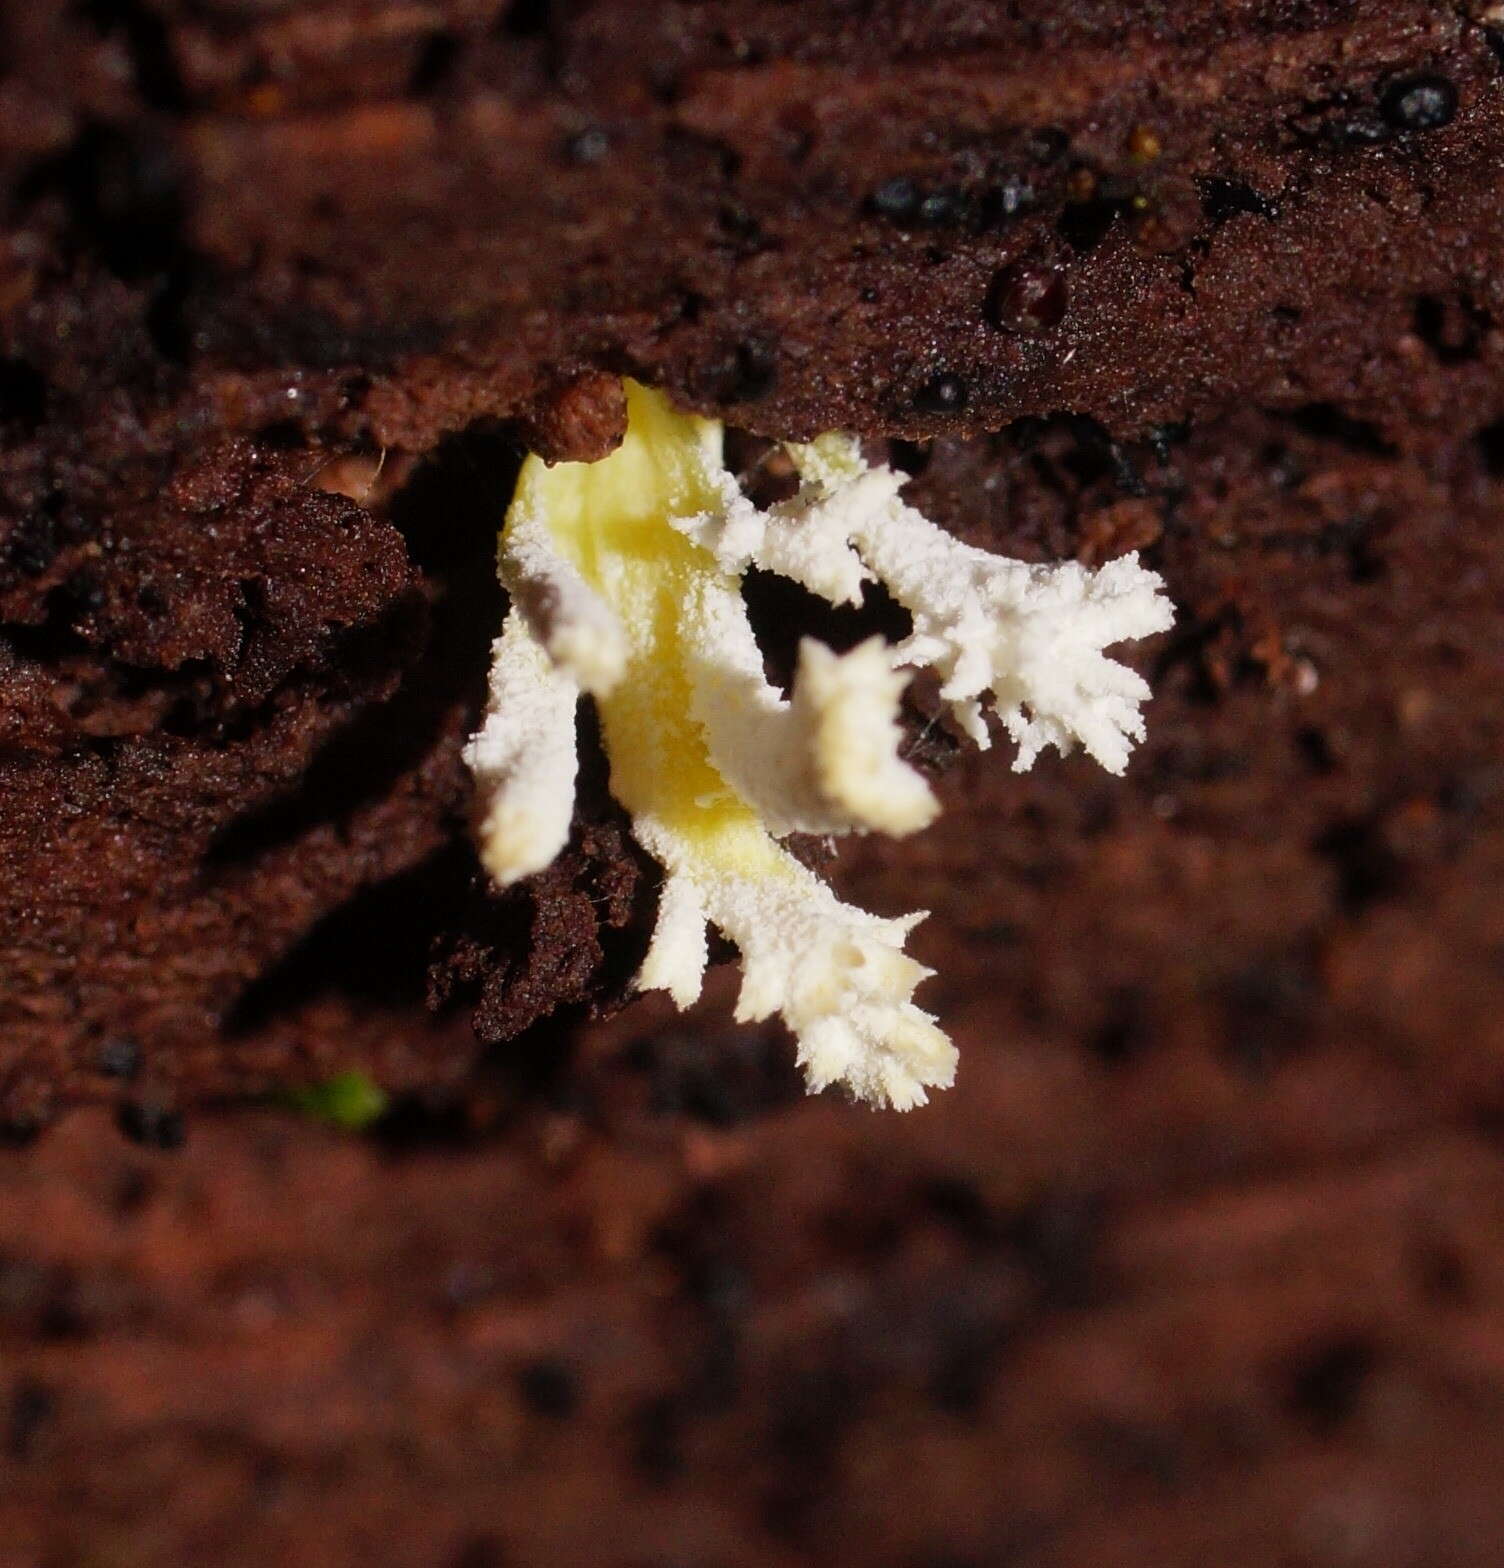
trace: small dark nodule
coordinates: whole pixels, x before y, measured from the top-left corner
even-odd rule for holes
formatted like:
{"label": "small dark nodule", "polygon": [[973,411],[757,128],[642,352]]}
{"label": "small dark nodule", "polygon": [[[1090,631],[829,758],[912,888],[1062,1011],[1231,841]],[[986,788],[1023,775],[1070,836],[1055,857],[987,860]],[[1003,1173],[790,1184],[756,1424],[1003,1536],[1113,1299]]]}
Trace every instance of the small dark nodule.
{"label": "small dark nodule", "polygon": [[1400,78],[1388,84],[1381,94],[1380,110],[1386,122],[1398,131],[1423,131],[1441,128],[1451,122],[1458,108],[1458,93],[1455,84],[1440,74],[1419,74]]}
{"label": "small dark nodule", "polygon": [[1293,1411],[1319,1433],[1329,1434],[1354,1417],[1368,1382],[1381,1361],[1378,1348],[1365,1339],[1354,1336],[1342,1336],[1328,1344],[1313,1347],[1293,1369],[1290,1402]]}
{"label": "small dark nodule", "polygon": [[714,394],[720,401],[739,404],[757,402],[769,395],[777,383],[777,363],[770,345],[756,340],[738,342],[722,359],[708,369],[707,376],[713,387]]}
{"label": "small dark nodule", "polygon": [[570,162],[579,165],[591,165],[601,162],[610,150],[610,140],[605,130],[599,127],[589,127],[570,137],[566,144],[565,151]]}
{"label": "small dark nodule", "polygon": [[969,206],[965,193],[954,188],[944,187],[927,193],[920,202],[916,214],[917,221],[925,227],[936,228],[954,227],[964,223],[968,215]]}
{"label": "small dark nodule", "polygon": [[904,222],[914,219],[923,198],[915,182],[905,177],[896,177],[886,181],[875,190],[869,199],[869,205],[876,214],[895,222]]}
{"label": "small dark nodule", "polygon": [[519,1372],[519,1388],[526,1403],[537,1414],[560,1420],[570,1418],[578,1408],[579,1392],[577,1381],[567,1366],[557,1360],[543,1359],[528,1364]]}
{"label": "small dark nodule", "polygon": [[143,1147],[167,1151],[181,1148],[186,1141],[186,1128],[180,1113],[158,1102],[146,1100],[122,1102],[117,1112],[117,1125],[124,1136]]}
{"label": "small dark nodule", "polygon": [[103,1075],[128,1081],[135,1076],[140,1066],[140,1048],[134,1039],[122,1036],[109,1039],[101,1044],[96,1055],[96,1070]]}
{"label": "small dark nodule", "polygon": [[47,1385],[26,1378],[18,1384],[12,1396],[5,1447],[10,1457],[23,1461],[31,1457],[39,1434],[56,1413],[56,1396]]}
{"label": "small dark nodule", "polygon": [[935,413],[956,413],[965,408],[968,400],[968,390],[964,379],[952,373],[944,373],[933,378],[919,387],[913,395],[913,406],[922,412]]}
{"label": "small dark nodule", "polygon": [[1064,270],[1042,261],[1023,259],[1003,268],[994,276],[984,308],[985,317],[993,325],[1006,330],[1032,335],[1050,330],[1064,318],[1068,304],[1068,285]]}

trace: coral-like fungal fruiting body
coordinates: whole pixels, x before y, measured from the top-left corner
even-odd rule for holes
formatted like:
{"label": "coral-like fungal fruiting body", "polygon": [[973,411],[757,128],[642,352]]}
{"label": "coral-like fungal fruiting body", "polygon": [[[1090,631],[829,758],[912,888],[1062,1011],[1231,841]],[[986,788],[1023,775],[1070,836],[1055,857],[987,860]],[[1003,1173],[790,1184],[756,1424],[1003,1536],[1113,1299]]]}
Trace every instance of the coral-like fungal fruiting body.
{"label": "coral-like fungal fruiting body", "polygon": [[[845,904],[778,841],[790,833],[917,832],[938,810],[926,781],[898,756],[898,711],[908,667],[934,668],[953,719],[980,747],[989,744],[981,700],[990,697],[1026,769],[1044,746],[1082,746],[1111,772],[1124,768],[1149,689],[1138,675],[1104,656],[1105,647],[1167,628],[1172,615],[1158,578],[1129,555],[1094,573],[1073,562],[1042,568],[994,556],[954,539],[901,501],[899,477],[865,462],[856,441],[836,434],[788,450],[802,478],[797,496],[762,512],[744,496],[722,461],[720,424],[678,412],[659,394],[628,382],[628,430],[620,448],[595,464],[526,462],[501,538],[498,569],[514,606],[495,645],[487,717],[465,754],[479,786],[479,849],[491,877],[505,886],[545,867],[567,843],[573,807],[578,697],[594,698],[610,763],[610,789],[630,815],[635,836],[664,869],[655,933],[636,982],[688,1006],[701,992],[710,924],[738,946],[744,974],[736,1014],[743,1021],[779,1014],[791,1028],[811,1091],[837,1083],[862,1100],[908,1109],[954,1078],[955,1047],[911,996],[928,971],[902,949],[921,913],[888,920]],[[875,638],[842,655],[805,638],[790,696],[770,685],[741,593],[741,573],[751,565],[786,576],[833,603],[858,601],[866,580],[877,577],[913,617],[913,633],[894,648]]]}

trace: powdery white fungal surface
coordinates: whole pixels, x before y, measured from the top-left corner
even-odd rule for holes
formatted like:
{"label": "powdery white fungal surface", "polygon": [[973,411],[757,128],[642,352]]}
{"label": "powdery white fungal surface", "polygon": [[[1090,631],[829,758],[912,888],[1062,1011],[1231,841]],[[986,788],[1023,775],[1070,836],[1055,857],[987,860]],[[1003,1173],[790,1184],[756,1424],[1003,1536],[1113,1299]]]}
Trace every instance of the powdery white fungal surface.
{"label": "powdery white fungal surface", "polygon": [[[845,904],[778,842],[790,833],[918,832],[938,811],[927,782],[899,757],[899,705],[909,669],[933,668],[955,723],[982,748],[990,743],[983,710],[991,706],[1018,747],[1015,768],[1028,768],[1044,746],[1082,747],[1109,771],[1121,772],[1142,729],[1147,684],[1104,650],[1167,628],[1173,616],[1159,578],[1128,555],[1093,573],[1074,562],[1039,567],[992,555],[956,540],[902,501],[898,475],[866,464],[855,441],[837,434],[789,450],[802,478],[798,495],[764,512],[751,504],[722,463],[720,425],[675,411],[660,395],[628,382],[628,434],[618,450],[596,464],[525,464],[502,536],[498,568],[513,605],[494,650],[487,717],[465,753],[477,783],[480,854],[501,886],[544,868],[568,840],[576,767],[576,705],[584,692],[597,703],[614,794],[630,814],[635,836],[664,869],[656,929],[636,984],[667,991],[682,1008],[700,995],[712,925],[738,946],[743,973],[738,1019],[784,1018],[811,1091],[835,1084],[871,1104],[910,1108],[954,1079],[956,1050],[912,994],[929,972],[903,950],[920,912],[889,920]],[[911,613],[913,633],[895,647],[874,638],[843,655],[805,638],[790,696],[769,684],[740,588],[749,565],[784,575],[833,603],[855,602],[874,577]]]}

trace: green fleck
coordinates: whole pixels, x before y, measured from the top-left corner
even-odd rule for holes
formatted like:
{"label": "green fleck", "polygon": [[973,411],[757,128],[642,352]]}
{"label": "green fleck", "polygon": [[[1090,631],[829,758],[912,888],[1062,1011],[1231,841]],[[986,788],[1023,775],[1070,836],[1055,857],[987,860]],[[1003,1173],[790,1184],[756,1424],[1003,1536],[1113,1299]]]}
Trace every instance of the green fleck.
{"label": "green fleck", "polygon": [[389,1096],[362,1072],[348,1071],[321,1083],[292,1091],[288,1097],[289,1103],[303,1114],[349,1131],[362,1131],[381,1118],[389,1107]]}

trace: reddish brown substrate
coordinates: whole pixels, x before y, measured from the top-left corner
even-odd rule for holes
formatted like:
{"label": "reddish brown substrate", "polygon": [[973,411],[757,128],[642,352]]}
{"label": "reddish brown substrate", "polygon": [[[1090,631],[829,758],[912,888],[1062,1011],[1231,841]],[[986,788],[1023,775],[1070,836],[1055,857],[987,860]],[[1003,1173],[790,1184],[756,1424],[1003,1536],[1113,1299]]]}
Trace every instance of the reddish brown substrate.
{"label": "reddish brown substrate", "polygon": [[[968,759],[963,776],[982,795],[909,853],[906,883],[931,864],[938,886],[913,888],[909,900],[943,903],[948,877],[968,878],[978,834],[997,833],[999,880],[979,927],[1009,932],[1003,947],[954,935],[944,972],[1016,968],[1023,995],[1066,986],[1069,1030],[1215,1040],[1232,1013],[1270,1011],[1246,1049],[1330,1026],[1316,1007],[1352,912],[1403,894],[1439,941],[1436,877],[1452,863],[1484,899],[1491,872],[1477,836],[1493,817],[1501,723],[1495,446],[1468,440],[1424,463],[1387,454],[1375,434],[1318,409],[1292,419],[1247,415],[1156,453],[1118,445],[1081,421],[1019,426],[986,441],[897,449],[918,504],[956,531],[1016,555],[1100,559],[1134,546],[1162,566],[1182,620],[1146,659],[1156,687],[1149,742],[1122,783],[1076,760],[1014,780],[1001,756]],[[137,1094],[223,1095],[361,1065],[394,1088],[454,1077],[474,1058],[468,1016],[497,1041],[559,1004],[615,992],[641,949],[642,900],[648,897],[591,764],[579,851],[520,896],[496,901],[479,887],[467,833],[468,792],[458,749],[472,722],[498,607],[489,569],[494,506],[512,461],[504,444],[474,439],[412,476],[391,507],[407,536],[336,498],[300,490],[305,542],[317,517],[374,541],[342,580],[318,573],[325,613],[343,580],[370,629],[315,637],[318,680],[302,674],[247,710],[226,706],[207,655],[169,682],[111,663],[112,684],[92,675],[87,640],[113,611],[105,598],[65,635],[46,624],[12,662],[16,747],[9,765],[10,947],[12,1120],[37,1119],[61,1093],[126,1093],[105,1071],[124,1039],[138,1049]],[[1445,938],[1468,986],[1442,988],[1432,1032],[1444,1038],[1464,1008],[1492,1006],[1484,912],[1463,905]],[[214,514],[231,594],[253,583],[232,544],[238,525],[263,553],[276,537],[254,509],[286,481],[255,468]],[[300,601],[261,594],[224,621],[241,664],[293,638]],[[1098,837],[1116,844],[1123,889],[1067,879]],[[809,606],[763,594],[758,609],[773,633],[803,624]],[[846,851],[854,865],[882,867],[893,846],[878,840]],[[88,728],[84,749],[55,737],[67,719]],[[65,835],[54,823],[58,797],[76,802]],[[186,507],[212,500],[189,485],[171,493]],[[1109,898],[1123,931],[1100,930]],[[483,499],[467,520],[461,484]],[[424,1002],[445,1008],[430,1029]]]}
{"label": "reddish brown substrate", "polygon": [[[19,1141],[70,1099],[111,1101],[0,1157],[0,1565],[293,1564],[889,1565],[893,1568],[1492,1568],[1501,1554],[1504,917],[1504,463],[1498,42],[1480,4],[1246,0],[1124,8],[1113,0],[784,5],[180,0],[72,7],[0,5],[8,72],[0,81],[0,1119]],[[847,844],[832,873],[863,904],[935,910],[914,940],[963,1060],[957,1088],[907,1119],[803,1100],[782,1035],[729,1030],[730,973],[687,1021],[652,1003],[581,1031],[578,1015],[620,995],[652,897],[589,751],[577,844],[547,876],[503,901],[477,881],[460,754],[501,610],[490,554],[521,444],[584,457],[610,444],[616,410],[582,368],[633,369],[751,429],[790,435],[846,423],[884,444],[931,516],[994,549],[1098,562],[1134,547],[1164,572],[1180,621],[1140,656],[1155,685],[1147,740],[1124,781],[1052,756],[1022,779],[924,729],[915,743],[948,808],[919,840]],[[356,1068],[413,1095],[365,1142],[271,1113],[205,1106]],[[762,583],[756,611],[776,647],[811,607]]]}
{"label": "reddish brown substrate", "polygon": [[[468,1015],[499,1040],[559,1003],[613,997],[635,956],[632,921],[649,895],[594,782],[583,852],[510,901],[485,894],[464,841],[469,792],[458,758],[500,612],[487,561],[521,438],[561,456],[609,444],[616,410],[580,368],[635,371],[750,428],[790,435],[845,424],[877,438],[1009,426],[984,476],[1005,487],[1013,541],[1059,509],[1047,549],[1095,556],[1166,534],[1172,592],[1216,601],[1194,656],[1225,672],[1236,628],[1286,684],[1307,678],[1264,630],[1273,559],[1367,570],[1376,482],[1399,550],[1419,550],[1409,515],[1471,519],[1501,414],[1496,171],[1504,148],[1495,34],[1452,5],[1238,3],[1142,14],[1126,39],[1112,5],[985,6],[697,5],[291,7],[258,3],[4,9],[11,72],[0,83],[6,225],[0,265],[0,770],[0,955],[7,970],[0,1114],[25,1127],[63,1096],[117,1092],[99,1064],[138,1058],[137,1094],[204,1098],[363,1065],[394,1087],[459,1077],[475,1055]],[[1265,446],[1293,422],[1332,447],[1343,516],[1281,522],[1276,552],[1225,556],[1219,538],[1286,500]],[[1359,794],[1304,826],[1361,859],[1384,836],[1385,778],[1352,765]],[[1452,567],[1423,555],[1406,577],[1333,589],[1332,616],[1366,592],[1404,625]],[[1189,421],[1199,432],[1180,472],[1140,473]],[[1212,726],[1197,710],[1162,722],[1161,736],[1193,750]],[[1485,687],[1478,628],[1458,636],[1459,680]],[[1251,823],[1287,786],[1236,799]],[[1075,444],[1055,473],[1034,447]],[[1019,425],[1067,407],[1074,427]],[[964,488],[936,503],[963,526]]]}
{"label": "reddish brown substrate", "polygon": [[[1111,3],[884,5],[872,17],[832,0],[789,8],[741,3],[516,7],[498,27],[486,6],[454,4],[314,7],[136,5],[118,25],[13,20],[18,66],[0,104],[28,133],[13,135],[6,311],[17,325],[56,280],[55,255],[76,256],[146,294],[148,335],[169,366],[193,371],[189,416],[243,429],[285,423],[417,447],[481,414],[515,413],[548,377],[591,363],[635,372],[773,432],[810,434],[834,425],[914,434],[1072,408],[1131,434],[1242,400],[1287,407],[1324,400],[1421,434],[1497,405],[1501,33],[1436,0],[1139,7],[1129,28]],[[1018,309],[1021,275],[1059,277],[1044,309]],[[31,344],[34,367],[49,379],[57,345]],[[76,63],[67,85],[49,79],[60,51]]]}
{"label": "reddish brown substrate", "polygon": [[[957,1088],[906,1119],[804,1100],[778,1031],[729,1031],[730,973],[689,1020],[650,1003],[580,1036],[545,1025],[506,1050],[469,1086],[404,1109],[366,1143],[267,1114],[189,1116],[186,1149],[149,1155],[90,1112],[0,1160],[1,1562],[439,1563],[996,1565],[1489,1565],[1504,1534],[1499,1499],[1504,1163],[1500,1157],[1504,667],[1497,447],[1467,441],[1427,465],[1385,454],[1361,428],[1248,414],[1141,463],[1142,498],[1120,494],[1122,454],[1066,424],[900,453],[929,512],[976,540],[1040,556],[1146,548],[1164,568],[1183,619],[1156,651],[1150,739],[1122,782],[1075,758],[1014,778],[996,758],[966,757],[940,772],[946,816],[917,841],[848,846],[834,874],[875,909],[934,908],[915,944],[940,973],[927,989],[963,1051]],[[317,1040],[422,1042],[415,1019],[339,992],[341,969],[311,965],[299,989],[267,988]],[[390,953],[412,920],[404,883],[361,906],[360,939]]]}
{"label": "reddish brown substrate", "polygon": [[[595,5],[541,37],[455,38],[440,74],[351,101],[340,90],[344,42],[286,64],[271,91],[241,85],[275,43],[198,28],[220,70],[186,74],[186,242],[224,282],[180,301],[185,323],[210,362],[255,366],[274,354],[310,365],[389,354],[411,376],[439,348],[438,398],[415,397],[401,374],[366,398],[364,414],[389,440],[459,410],[517,397],[533,364],[586,358],[627,368],[771,431],[812,434],[833,425],[916,434],[1071,408],[1132,432],[1222,406],[1231,397],[1287,406],[1338,398],[1358,416],[1437,424],[1497,400],[1499,65],[1491,29],[1436,1],[1137,8],[1044,1],[1026,6],[892,4],[872,17],[844,5]],[[1063,285],[1043,316],[1006,308],[1017,269],[1057,269]],[[1428,346],[1486,363],[1460,380],[1430,373]],[[1448,97],[1419,107],[1404,89],[1418,79]]]}
{"label": "reddish brown substrate", "polygon": [[[798,1100],[781,1043],[642,1011],[584,1042],[566,1081],[531,1095],[503,1083],[471,1106],[494,1130],[474,1140],[379,1147],[264,1115],[201,1118],[180,1154],[147,1155],[120,1142],[100,1114],[78,1114],[30,1151],[0,1155],[1,1562],[425,1564],[873,1564],[880,1568],[1343,1564],[1486,1568],[1504,1529],[1498,1490],[1504,1286],[1494,1243],[1504,1211],[1496,1122],[1467,1094],[1443,1111],[1401,1070],[1320,1042],[1263,1071],[1156,1042],[1115,1066],[971,995],[964,1090],[907,1119]],[[1431,1054],[1428,1077],[1467,1079],[1476,1067],[1465,1048]]]}

